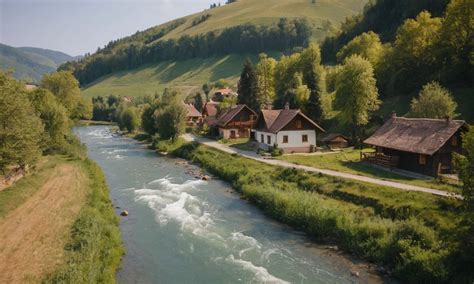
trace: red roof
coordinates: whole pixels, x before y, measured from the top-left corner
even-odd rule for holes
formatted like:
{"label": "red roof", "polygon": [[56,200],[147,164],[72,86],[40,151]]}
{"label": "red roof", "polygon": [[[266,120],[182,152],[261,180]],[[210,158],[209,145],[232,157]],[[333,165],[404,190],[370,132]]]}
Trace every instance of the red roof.
{"label": "red roof", "polygon": [[299,115],[306,120],[316,128],[323,132],[326,132],[321,127],[305,115],[299,110],[282,109],[280,110],[261,110],[261,116],[265,123],[265,129],[260,129],[267,132],[276,133],[278,132],[292,121],[295,117]]}
{"label": "red roof", "polygon": [[195,105],[189,104],[185,104],[185,107],[187,112],[186,116],[189,117],[200,117],[202,116],[200,112],[193,106]]}

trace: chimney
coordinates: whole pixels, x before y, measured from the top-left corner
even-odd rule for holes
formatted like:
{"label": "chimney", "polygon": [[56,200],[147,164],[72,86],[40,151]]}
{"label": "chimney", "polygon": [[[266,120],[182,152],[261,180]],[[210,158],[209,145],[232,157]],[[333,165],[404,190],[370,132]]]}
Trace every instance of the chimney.
{"label": "chimney", "polygon": [[391,116],[391,118],[396,118],[397,116],[396,112],[394,111],[392,111]]}
{"label": "chimney", "polygon": [[451,121],[451,118],[448,114],[445,118],[446,124],[449,125]]}
{"label": "chimney", "polygon": [[290,109],[290,105],[289,102],[286,102],[284,108],[285,110],[289,110]]}

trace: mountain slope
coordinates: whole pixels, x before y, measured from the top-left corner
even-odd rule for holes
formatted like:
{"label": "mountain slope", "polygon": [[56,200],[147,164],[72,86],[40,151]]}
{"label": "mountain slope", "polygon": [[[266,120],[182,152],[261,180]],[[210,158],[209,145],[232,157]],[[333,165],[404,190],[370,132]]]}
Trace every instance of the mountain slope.
{"label": "mountain slope", "polygon": [[[160,90],[171,82],[178,87],[181,83],[188,86],[187,90],[196,89],[205,82],[212,81],[217,77],[236,78],[247,55],[254,57],[260,52],[281,52],[299,46],[310,40],[321,40],[347,17],[362,11],[367,0],[315,0],[294,0],[290,1],[278,0],[240,0],[234,3],[211,9],[175,20],[146,30],[125,38],[110,42],[106,47],[97,53],[87,57],[77,64],[68,64],[62,67],[73,71],[85,87],[85,93],[90,96],[107,94],[128,95],[143,95],[152,91],[160,83]],[[200,78],[198,83],[196,79],[191,85],[189,80],[181,81],[182,78],[176,77],[172,80],[156,80],[152,82],[145,80],[142,76],[147,68],[157,68],[172,62],[182,66],[187,65],[194,78]],[[274,48],[282,38],[291,37],[298,28],[289,24],[290,29],[279,27],[280,18],[306,20],[308,24],[303,28],[310,28],[310,38],[299,38],[298,42],[278,48]],[[226,63],[233,61],[232,74],[227,73],[219,74],[220,70],[214,63],[221,60]],[[223,41],[211,41],[232,29],[240,31],[228,35]],[[130,83],[142,81],[146,86],[141,85],[131,89]],[[115,79],[126,75],[129,79],[127,84]],[[266,39],[258,36],[264,26]],[[268,35],[267,31],[274,32],[278,36]],[[170,52],[178,53],[170,56]],[[230,70],[228,64],[225,70]],[[249,46],[254,42],[256,46]],[[243,47],[235,48],[239,44]],[[228,55],[232,59],[228,62]],[[256,43],[259,39],[262,43]]]}
{"label": "mountain slope", "polygon": [[74,60],[74,57],[61,52],[45,49],[29,47],[21,47],[17,48],[2,44],[0,44],[0,68],[6,70],[12,70],[14,78],[35,82],[39,81],[43,74],[55,71],[59,65],[67,61]]}

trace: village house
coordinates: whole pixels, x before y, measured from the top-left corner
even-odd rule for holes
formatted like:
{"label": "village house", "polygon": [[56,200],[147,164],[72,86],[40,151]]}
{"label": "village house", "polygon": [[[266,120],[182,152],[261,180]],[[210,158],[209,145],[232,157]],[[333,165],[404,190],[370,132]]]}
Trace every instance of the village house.
{"label": "village house", "polygon": [[238,96],[238,94],[236,92],[229,88],[223,88],[225,89],[220,89],[215,91],[211,98],[212,98],[213,101],[220,102],[224,101],[224,99],[237,98]]}
{"label": "village house", "polygon": [[332,133],[330,134],[329,134],[321,140],[322,144],[329,148],[330,149],[338,149],[347,148],[349,144],[349,141],[347,137],[341,134],[336,133]]}
{"label": "village house", "polygon": [[194,127],[200,124],[202,120],[202,114],[191,104],[185,104],[186,114],[186,125],[190,127]]}
{"label": "village house", "polygon": [[462,152],[461,138],[461,134],[465,127],[465,122],[461,120],[441,119],[406,118],[402,117],[398,117],[394,114],[391,118],[370,137],[363,142],[366,144],[375,147],[376,153],[363,153],[362,159],[368,162],[387,167],[398,168],[430,176],[436,176],[440,174],[450,173],[453,168],[452,162],[453,152]]}
{"label": "village house", "polygon": [[256,120],[257,116],[255,112],[245,105],[237,105],[224,110],[219,114],[217,120],[217,124],[219,136],[225,139],[249,138],[251,130]]}
{"label": "village house", "polygon": [[299,110],[293,110],[289,109],[289,104],[285,104],[285,109],[277,110],[262,110],[257,120],[255,128],[255,138],[259,143],[259,147],[263,149],[267,149],[275,144],[286,153],[290,153],[297,152],[301,153],[314,151],[316,147],[317,133],[318,132],[324,133],[325,131],[317,124],[305,115]]}
{"label": "village house", "polygon": [[218,130],[216,127],[218,120],[217,122],[217,117],[219,110],[219,103],[217,102],[211,101],[206,103],[205,102],[202,113],[202,124],[209,129],[209,134],[212,136],[217,136],[218,134]]}

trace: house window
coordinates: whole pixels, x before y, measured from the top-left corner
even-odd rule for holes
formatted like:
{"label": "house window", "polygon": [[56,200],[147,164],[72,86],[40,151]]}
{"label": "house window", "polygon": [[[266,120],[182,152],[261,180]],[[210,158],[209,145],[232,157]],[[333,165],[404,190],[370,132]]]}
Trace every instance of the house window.
{"label": "house window", "polygon": [[289,136],[285,135],[283,137],[283,143],[288,143],[288,137]]}
{"label": "house window", "polygon": [[308,135],[302,135],[302,141],[303,143],[308,142]]}
{"label": "house window", "polygon": [[264,136],[265,135],[261,134],[261,143],[264,143]]}
{"label": "house window", "polygon": [[427,161],[427,156],[422,154],[421,154],[419,156],[419,164],[422,165],[426,165]]}
{"label": "house window", "polygon": [[299,130],[300,129],[302,128],[302,124],[301,120],[297,120],[296,122],[296,126]]}
{"label": "house window", "polygon": [[271,145],[271,136],[269,135],[267,135],[267,144]]}
{"label": "house window", "polygon": [[458,146],[458,141],[457,136],[453,136],[451,140],[452,144],[451,142],[452,146]]}

